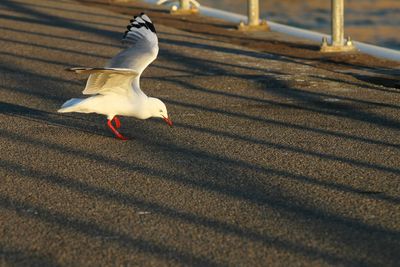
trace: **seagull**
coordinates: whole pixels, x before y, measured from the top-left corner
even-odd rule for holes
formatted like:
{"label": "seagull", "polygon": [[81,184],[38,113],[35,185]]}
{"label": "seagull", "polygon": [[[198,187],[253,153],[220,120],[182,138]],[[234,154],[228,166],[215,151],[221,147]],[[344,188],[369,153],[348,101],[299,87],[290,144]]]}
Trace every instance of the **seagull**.
{"label": "seagull", "polygon": [[129,47],[120,52],[109,61],[104,68],[93,68],[79,67],[69,68],[68,70],[80,74],[90,74],[82,94],[93,96],[85,98],[74,98],[66,101],[57,112],[64,113],[70,112],[87,113],[95,113],[107,116],[107,124],[117,138],[124,140],[128,139],[116,130],[122,126],[118,116],[130,116],[139,119],[147,119],[151,117],[162,118],[170,127],[173,124],[168,115],[166,106],[159,98],[149,97],[140,89],[140,76],[147,66],[156,59],[159,51],[158,40],[155,27],[149,17],[143,13],[138,16],[133,16],[121,41]]}

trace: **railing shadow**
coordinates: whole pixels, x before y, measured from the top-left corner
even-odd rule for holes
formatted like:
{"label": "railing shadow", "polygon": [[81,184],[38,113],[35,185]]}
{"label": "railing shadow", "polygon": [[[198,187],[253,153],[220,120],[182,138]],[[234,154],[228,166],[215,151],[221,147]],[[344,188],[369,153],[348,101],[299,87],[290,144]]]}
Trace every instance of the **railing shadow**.
{"label": "railing shadow", "polygon": [[0,245],[0,261],[1,265],[5,264],[5,266],[34,266],[53,267],[57,267],[62,266],[57,263],[56,259],[52,259],[47,255],[43,255],[34,251],[29,251],[23,250],[19,248],[12,247],[8,244],[2,242]]}
{"label": "railing shadow", "polygon": [[[261,242],[267,246],[271,246],[311,258],[321,258],[333,264],[354,264],[356,261],[341,258],[329,253],[305,247],[287,240],[271,235],[262,234],[250,228],[236,226],[236,225],[201,216],[171,208],[154,202],[152,202],[129,195],[113,191],[64,177],[52,174],[48,174],[43,172],[32,169],[28,169],[24,166],[8,162],[0,162],[0,167],[16,170],[20,175],[24,176],[28,179],[35,179],[74,190],[79,193],[88,194],[106,201],[118,202],[122,205],[129,205],[133,207],[138,207],[149,212],[163,215],[172,219],[206,227],[220,233],[231,234],[249,240],[257,242]],[[362,260],[356,264],[366,264]]]}
{"label": "railing shadow", "polygon": [[[42,141],[26,134],[14,133],[0,128],[0,137],[24,145],[30,145],[89,160],[118,169],[154,176],[167,181],[173,181],[188,187],[215,193],[223,197],[229,197],[264,207],[268,207],[310,222],[315,228],[316,234],[321,233],[346,245],[351,249],[355,250],[366,243],[370,245],[361,257],[344,256],[318,249],[310,248],[303,244],[282,238],[247,227],[240,227],[233,224],[175,209],[153,202],[88,184],[72,180],[28,167],[30,179],[36,179],[59,185],[65,188],[124,204],[137,205],[171,218],[206,227],[218,232],[232,234],[246,239],[305,256],[312,259],[321,259],[332,264],[357,265],[371,264],[359,258],[371,256],[377,260],[395,262],[396,258],[394,254],[400,235],[398,231],[350,217],[320,207],[304,206],[297,202],[297,198],[284,196],[284,186],[273,189],[263,182],[273,177],[298,183],[302,185],[309,184],[329,190],[348,193],[350,198],[354,195],[381,201],[390,204],[398,204],[400,199],[382,193],[374,194],[366,194],[363,190],[340,184],[269,167],[243,159],[237,159],[211,151],[190,147],[170,138],[158,139],[160,133],[149,121],[149,128],[135,129],[136,141],[146,145],[150,151],[160,151],[158,160],[169,166],[174,166],[179,159],[182,163],[179,169],[167,170],[150,165],[133,164],[123,159],[119,160],[113,159],[99,153],[71,147],[48,141]],[[14,211],[20,216],[38,219],[92,237],[100,237],[117,236],[113,242],[122,247],[137,250],[189,265],[212,266],[218,264],[212,260],[196,256],[189,252],[182,252],[158,243],[132,237],[107,228],[98,223],[67,216],[61,212],[53,211],[26,202],[0,196],[0,205],[5,209]],[[243,141],[249,143],[329,160],[342,162],[359,167],[397,175],[400,174],[399,168],[379,165],[349,158],[345,158],[279,144],[253,137],[209,129],[204,126],[195,126],[177,122],[177,130],[183,129],[218,137]],[[290,129],[313,132],[398,148],[397,144],[299,125],[276,121],[263,117],[201,104],[169,99],[168,103],[191,110],[195,109],[213,113],[220,116],[232,116],[245,120],[270,124],[283,125]],[[0,106],[1,113],[47,124],[52,123],[61,127],[93,132],[100,136],[102,131],[90,123],[91,119],[78,119],[78,116],[62,116],[16,104],[2,102]],[[95,29],[90,26],[82,25],[76,21],[70,21],[6,1],[3,5],[23,13],[33,13],[43,23],[90,33],[103,35],[113,38],[117,36],[115,32]],[[161,42],[185,48],[205,49],[230,54],[239,54],[256,58],[280,60],[278,57],[250,51],[198,44],[192,42],[161,39]],[[7,90],[38,96],[53,103],[64,99],[65,92],[53,95],[39,89],[39,83],[33,83],[22,87],[9,86]],[[196,68],[205,72],[215,73],[219,75],[231,75],[246,80],[249,76],[226,72],[224,68],[210,61],[196,62]],[[72,83],[64,79],[54,78],[3,65],[2,69],[10,73],[19,72],[39,80],[75,86],[79,83]],[[164,81],[175,83],[206,94],[211,97],[217,94],[210,89],[183,83],[178,80],[166,79]],[[338,106],[323,107],[318,103],[308,103],[314,108],[307,111],[328,115]],[[325,95],[308,94],[306,99],[298,91],[293,94],[273,92],[296,100],[307,101],[308,97],[325,97]],[[7,169],[13,169],[21,175],[25,175],[18,164],[6,161],[2,161],[1,166]],[[344,114],[344,117],[369,122],[363,117],[371,114],[367,112]],[[258,100],[224,91],[223,96],[248,101]],[[186,57],[180,57],[181,65],[189,69],[195,60]],[[379,116],[372,121],[376,125],[391,125],[392,121],[378,122]],[[171,53],[160,54],[167,59],[177,55]],[[272,101],[262,100],[269,105],[282,105]],[[289,108],[303,108],[291,105],[280,107]],[[266,79],[273,80],[272,76],[265,76]],[[25,213],[29,209],[37,212]],[[134,149],[134,144],[126,144]],[[391,129],[398,129],[396,125]]]}
{"label": "railing shadow", "polygon": [[[400,106],[375,103],[351,99],[347,98],[348,103],[331,103],[323,100],[327,95],[323,93],[309,92],[300,89],[294,88],[283,82],[273,78],[273,75],[263,75],[265,81],[269,81],[267,86],[266,83],[262,84],[265,90],[270,93],[275,94],[292,99],[303,104],[301,106],[296,104],[296,107],[309,111],[313,111],[322,114],[356,120],[370,124],[374,124],[381,127],[385,127],[396,130],[400,130],[400,121],[384,117],[371,112],[367,112],[358,108],[369,107],[368,105],[383,106],[398,109]],[[215,75],[228,75],[233,77],[246,78],[242,75],[238,75],[232,72],[228,72],[214,64],[210,66],[207,61],[196,61],[189,57],[169,52],[168,56],[180,59],[180,63],[189,67],[195,64],[196,68],[200,68],[211,72]],[[220,48],[221,53],[230,53],[230,49]],[[206,45],[200,45],[198,44],[194,46],[203,49]],[[245,52],[244,55],[251,53],[251,55],[261,53],[255,52]],[[188,47],[192,47],[190,42],[185,42]],[[354,105],[353,103],[357,103],[359,106]],[[180,41],[178,45],[183,45]],[[329,97],[333,97],[335,95],[329,95]],[[172,44],[176,45],[176,41]],[[236,52],[236,54],[240,54],[240,52]],[[295,107],[295,105],[290,106]]]}
{"label": "railing shadow", "polygon": [[[254,179],[250,177],[252,170],[247,170],[247,174],[241,174],[238,178],[238,173],[243,173],[243,171],[236,172],[232,167],[246,170],[250,167],[241,166],[235,161],[192,150],[169,143],[168,144],[156,142],[147,138],[136,137],[142,142],[164,152],[168,161],[175,162],[177,158],[185,158],[191,162],[198,162],[195,166],[191,165],[192,172],[201,175],[204,166],[208,166],[208,173],[211,179],[199,179],[199,177],[186,177],[179,174],[174,174],[150,167],[134,165],[134,164],[112,159],[90,152],[70,147],[66,148],[62,145],[38,140],[30,137],[17,134],[11,135],[5,131],[1,131],[2,138],[10,138],[14,141],[58,151],[64,153],[92,160],[118,168],[150,175],[200,188],[252,202],[259,205],[263,205],[294,214],[305,219],[311,219],[322,224],[326,224],[332,234],[337,237],[349,231],[354,236],[358,236],[354,244],[357,248],[357,242],[374,242],[375,247],[370,247],[370,253],[374,253],[378,247],[384,246],[390,250],[396,246],[391,243],[400,237],[400,233],[377,226],[368,225],[357,220],[342,217],[322,210],[312,209],[294,204],[278,195],[265,192],[263,187],[259,183],[252,185],[248,183]],[[246,238],[255,239],[277,247],[311,257],[321,258],[329,262],[339,263],[355,263],[354,259],[348,260],[341,257],[336,257],[326,253],[303,248],[301,246],[272,238],[275,242],[271,242],[271,238],[256,235],[254,231],[230,226],[225,223],[219,223],[211,219],[206,219],[185,213],[181,213],[177,217],[195,224],[204,225],[218,231],[226,231]],[[97,195],[119,201],[126,200],[117,193],[108,193],[104,190],[79,183],[80,188],[87,189]],[[68,187],[79,187],[71,181],[67,182],[64,178],[57,177],[53,175],[43,177],[38,171],[30,170],[29,174],[40,179],[52,180],[53,183],[58,183]],[[160,211],[160,206],[146,204],[148,208],[153,208],[158,212],[170,214],[168,210]],[[222,181],[218,181],[218,175],[230,176],[229,185]],[[259,176],[275,174],[266,171],[260,172],[255,170]],[[107,236],[111,233],[101,230],[99,234]],[[15,166],[9,163],[2,163],[9,167]],[[118,236],[118,241],[125,240],[122,236]],[[243,180],[247,181],[248,186],[243,184]],[[144,133],[139,136],[149,136]],[[40,210],[39,214],[43,214],[43,210]],[[139,201],[139,205],[144,203]],[[94,230],[100,228],[96,226]]]}
{"label": "railing shadow", "polygon": [[9,27],[2,25],[0,27],[1,30],[8,31],[12,32],[16,34],[22,34],[28,36],[35,36],[47,38],[55,40],[66,41],[72,41],[80,43],[85,43],[98,46],[110,47],[123,48],[123,45],[119,44],[110,43],[106,43],[98,41],[91,39],[90,40],[80,37],[82,38],[76,38],[73,36],[68,36],[62,35],[64,36],[54,34],[35,31],[33,29],[27,30],[16,28]]}
{"label": "railing shadow", "polygon": [[82,118],[78,115],[72,114],[71,115],[59,114],[55,112],[49,112],[4,102],[0,102],[0,114],[18,117],[25,119],[23,120],[33,121],[50,125],[71,129],[82,132],[100,136],[108,137],[112,137],[111,132],[107,134],[106,127],[106,121],[103,117],[104,127],[99,127],[98,119],[100,115],[93,114],[89,114]]}
{"label": "railing shadow", "polygon": [[[107,240],[108,243],[116,243],[120,246],[130,249],[134,249],[139,251],[153,255],[157,255],[163,258],[177,261],[183,264],[187,264],[197,266],[225,266],[225,264],[219,263],[217,264],[210,260],[196,256],[190,253],[180,252],[173,248],[168,247],[164,245],[138,238],[134,238],[99,225],[96,223],[67,216],[59,212],[48,210],[35,205],[20,201],[4,196],[0,196],[0,207],[15,212],[19,215],[24,217],[37,219],[54,225],[58,225],[64,228],[94,238],[100,237]],[[112,239],[108,239],[108,237],[113,237]],[[32,212],[25,212],[29,210]]]}
{"label": "railing shadow", "polygon": [[[23,22],[40,24],[47,26],[54,26],[74,30],[96,34],[113,39],[121,37],[121,33],[104,29],[99,28],[95,28],[91,26],[83,24],[81,23],[88,23],[83,21],[66,19],[30,8],[20,3],[18,3],[8,0],[4,0],[0,2],[0,5],[17,12],[23,14],[29,15],[29,17],[24,17],[9,15],[0,15],[0,18],[10,19]],[[28,18],[31,16],[37,17],[37,19]],[[111,25],[116,27],[116,25]],[[95,23],[91,23],[92,25]]]}

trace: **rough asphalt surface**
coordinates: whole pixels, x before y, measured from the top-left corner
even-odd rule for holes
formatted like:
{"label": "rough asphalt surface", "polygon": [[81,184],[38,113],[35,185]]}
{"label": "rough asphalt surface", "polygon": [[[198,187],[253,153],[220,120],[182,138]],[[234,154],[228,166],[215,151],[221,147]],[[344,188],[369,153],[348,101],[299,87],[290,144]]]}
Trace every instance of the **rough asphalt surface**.
{"label": "rough asphalt surface", "polygon": [[[1,0],[0,5],[0,148],[0,266],[397,266],[400,261],[400,166],[400,89],[363,82],[346,70],[316,68],[307,60],[264,53],[173,28],[157,23],[160,42],[160,56],[143,75],[142,88],[149,95],[159,97],[166,102],[175,127],[170,128],[161,120],[138,121],[132,118],[122,118],[122,133],[131,138],[126,143],[115,139],[106,126],[106,118],[99,115],[59,114],[55,112],[66,99],[80,96],[87,78],[63,71],[66,67],[79,66],[100,67],[122,48],[119,41],[130,16],[66,0],[52,1],[48,0]],[[386,70],[365,69],[360,71],[379,73]]]}

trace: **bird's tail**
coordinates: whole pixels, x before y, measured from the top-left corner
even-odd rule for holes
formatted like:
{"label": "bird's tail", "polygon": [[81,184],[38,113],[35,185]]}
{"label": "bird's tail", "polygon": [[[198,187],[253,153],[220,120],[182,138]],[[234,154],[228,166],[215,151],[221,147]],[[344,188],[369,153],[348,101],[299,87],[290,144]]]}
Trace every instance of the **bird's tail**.
{"label": "bird's tail", "polygon": [[76,98],[72,98],[64,103],[58,111],[60,113],[72,112],[76,111],[76,107],[85,99]]}

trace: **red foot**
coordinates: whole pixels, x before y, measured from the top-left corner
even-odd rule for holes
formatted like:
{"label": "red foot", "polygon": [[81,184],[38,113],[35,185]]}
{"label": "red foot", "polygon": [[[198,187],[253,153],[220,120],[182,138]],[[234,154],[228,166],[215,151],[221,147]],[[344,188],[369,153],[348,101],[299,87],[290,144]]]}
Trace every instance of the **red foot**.
{"label": "red foot", "polygon": [[[109,127],[113,132],[116,136],[118,138],[122,140],[129,140],[121,134],[116,130],[112,124],[112,122],[114,119],[112,120],[107,120],[107,124]],[[117,119],[118,122],[116,122],[118,128],[119,126],[120,128],[120,123],[117,123],[120,121]]]}
{"label": "red foot", "polygon": [[118,117],[117,116],[113,116],[115,117],[110,121],[115,121],[115,126],[118,130],[119,127],[120,129],[121,123]]}

